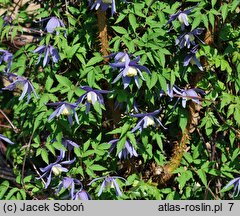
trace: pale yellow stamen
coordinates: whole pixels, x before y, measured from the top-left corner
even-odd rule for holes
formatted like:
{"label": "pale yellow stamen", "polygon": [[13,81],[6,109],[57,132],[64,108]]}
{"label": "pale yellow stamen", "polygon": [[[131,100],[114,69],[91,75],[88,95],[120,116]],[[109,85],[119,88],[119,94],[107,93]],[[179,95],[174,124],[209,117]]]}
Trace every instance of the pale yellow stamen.
{"label": "pale yellow stamen", "polygon": [[71,113],[71,108],[66,106],[65,106],[61,114],[64,115],[70,115]]}
{"label": "pale yellow stamen", "polygon": [[53,174],[57,176],[61,174],[62,170],[58,167],[54,166],[52,168],[52,172],[55,173]]}
{"label": "pale yellow stamen", "polygon": [[147,117],[147,126],[153,126],[155,123],[152,117]]}
{"label": "pale yellow stamen", "polygon": [[24,86],[24,83],[22,82],[16,82],[15,86],[16,84],[16,88],[21,89],[19,90],[23,90]]}
{"label": "pale yellow stamen", "polygon": [[91,92],[88,92],[87,95],[87,101],[88,103],[92,103],[92,96]]}
{"label": "pale yellow stamen", "polygon": [[137,69],[133,67],[129,67],[127,73],[125,74],[129,77],[132,77],[137,75]]}

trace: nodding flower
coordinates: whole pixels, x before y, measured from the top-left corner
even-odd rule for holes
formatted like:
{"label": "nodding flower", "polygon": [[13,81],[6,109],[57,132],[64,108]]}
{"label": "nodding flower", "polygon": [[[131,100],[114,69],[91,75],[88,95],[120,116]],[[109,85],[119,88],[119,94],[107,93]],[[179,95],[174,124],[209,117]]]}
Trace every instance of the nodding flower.
{"label": "nodding flower", "polygon": [[[124,148],[119,152],[118,157],[121,159],[127,159],[129,154],[129,156],[130,158],[134,156],[137,157],[138,155],[135,149],[131,143],[130,140],[127,139],[125,143]],[[115,139],[110,141],[107,143],[111,144],[111,146],[109,150],[109,155],[113,150],[115,147],[116,149],[117,144],[119,140],[120,139]]]}
{"label": "nodding flower", "polygon": [[60,57],[59,53],[58,52],[53,46],[49,45],[43,45],[39,47],[34,50],[33,52],[39,54],[39,57],[37,63],[38,65],[41,59],[42,59],[42,55],[44,56],[43,63],[43,67],[44,67],[48,64],[51,58],[53,63],[57,63],[59,61]]}
{"label": "nodding flower", "polygon": [[100,7],[100,10],[105,11],[109,8],[110,4],[111,6],[111,15],[113,16],[114,13],[116,13],[116,9],[115,0],[88,0],[90,7],[91,10],[96,9],[94,10],[98,10]]}
{"label": "nodding flower", "polygon": [[144,71],[150,74],[150,72],[148,68],[144,66],[138,64],[138,63],[140,60],[140,56],[139,56],[132,60],[129,58],[133,55],[127,55],[129,54],[122,52],[118,52],[120,53],[115,53],[108,56],[110,57],[114,57],[115,62],[109,64],[114,70],[118,68],[120,69],[120,73],[117,76],[113,81],[112,84],[116,83],[120,78],[122,78],[124,89],[128,87],[132,79],[134,79],[135,83],[136,84],[138,88],[140,88],[139,83],[139,79],[138,75],[140,75],[141,79],[145,81],[141,71]]}
{"label": "nodding flower", "polygon": [[101,179],[105,179],[104,180],[102,184],[98,193],[98,197],[99,196],[102,194],[103,190],[103,189],[114,188],[115,188],[116,196],[121,196],[122,194],[122,193],[116,180],[117,179],[121,179],[125,181],[127,180],[123,178],[118,176],[106,176],[104,177],[100,177],[95,179],[91,181],[88,185],[91,185],[92,183]]}
{"label": "nodding flower", "polygon": [[13,82],[4,88],[3,89],[3,90],[7,90],[14,91],[12,90],[17,89],[22,90],[22,93],[20,97],[19,96],[19,100],[22,100],[25,96],[27,93],[27,102],[28,104],[31,97],[31,95],[32,91],[34,95],[37,99],[38,97],[35,91],[33,86],[30,81],[23,77],[18,76],[14,74],[10,74],[8,79]]}
{"label": "nodding flower", "polygon": [[49,121],[55,117],[57,117],[61,115],[67,116],[68,118],[69,123],[71,126],[73,122],[72,115],[73,113],[75,118],[75,119],[78,125],[79,123],[78,117],[76,111],[77,110],[75,110],[78,106],[75,104],[64,102],[57,102],[55,103],[49,103],[46,105],[53,106],[57,106],[56,110],[49,116],[48,121]]}
{"label": "nodding flower", "polygon": [[[48,33],[52,33],[54,32],[56,28],[61,27],[65,28],[65,26],[62,20],[58,19],[58,18],[54,16],[50,18],[47,24],[45,29],[46,29]],[[59,33],[59,31],[56,31],[57,36]]]}
{"label": "nodding flower", "polygon": [[196,54],[198,50],[198,45],[197,45],[193,47],[188,53],[184,59],[184,61],[183,66],[187,67],[189,64],[190,62],[192,65],[196,64],[198,68],[202,71],[203,71],[203,68],[201,64],[198,59],[197,60]]}
{"label": "nodding flower", "polygon": [[164,127],[160,120],[156,117],[155,116],[160,113],[160,110],[155,110],[154,112],[142,114],[131,114],[130,116],[134,117],[141,118],[137,124],[132,130],[132,132],[136,132],[134,131],[139,130],[140,132],[141,133],[143,129],[149,127],[149,126],[153,126],[156,127],[156,122],[161,125],[164,129],[168,129]]}
{"label": "nodding flower", "polygon": [[52,173],[56,176],[60,175],[63,172],[68,172],[68,169],[61,166],[63,165],[67,165],[71,164],[76,160],[74,159],[70,161],[62,161],[61,163],[61,157],[58,157],[56,161],[56,162],[50,164],[44,168],[40,168],[41,172],[43,172],[43,176],[42,174],[38,179],[40,179],[41,177],[41,179],[47,175],[48,175],[46,184],[45,185],[45,190],[48,187],[52,179]]}
{"label": "nodding flower", "polygon": [[[0,50],[0,55],[1,55],[0,58],[0,66],[2,63],[3,62],[7,63],[7,66],[4,70],[4,72],[8,73],[10,70],[10,68],[12,64],[13,54],[6,50]],[[1,54],[2,53],[2,56]]]}
{"label": "nodding flower", "polygon": [[84,104],[86,107],[86,111],[84,112],[88,113],[90,111],[91,105],[93,105],[97,102],[98,102],[104,106],[104,100],[102,94],[106,94],[112,92],[110,91],[104,90],[92,89],[91,87],[87,86],[85,86],[79,87],[87,92],[80,96],[76,103],[77,105],[80,104]]}
{"label": "nodding flower", "polygon": [[176,14],[172,14],[170,17],[170,18],[166,24],[166,25],[169,24],[176,19],[178,19],[181,24],[181,29],[184,30],[185,28],[185,26],[189,26],[188,19],[188,14],[192,13],[191,12],[196,6],[193,7],[186,10],[177,12]]}
{"label": "nodding flower", "polygon": [[236,178],[230,181],[225,187],[226,189],[233,185],[234,187],[233,193],[233,197],[237,197],[239,195],[240,191],[240,177],[239,177],[237,178]]}

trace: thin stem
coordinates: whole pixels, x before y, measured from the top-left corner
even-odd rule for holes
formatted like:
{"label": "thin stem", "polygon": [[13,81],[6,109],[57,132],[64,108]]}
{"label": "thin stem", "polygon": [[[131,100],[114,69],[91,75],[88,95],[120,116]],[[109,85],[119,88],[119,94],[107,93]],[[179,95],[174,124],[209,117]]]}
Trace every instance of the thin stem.
{"label": "thin stem", "polygon": [[0,112],[5,118],[7,120],[14,131],[16,133],[20,132],[19,131],[19,129],[17,129],[17,126],[16,128],[7,116],[1,108],[0,111]]}

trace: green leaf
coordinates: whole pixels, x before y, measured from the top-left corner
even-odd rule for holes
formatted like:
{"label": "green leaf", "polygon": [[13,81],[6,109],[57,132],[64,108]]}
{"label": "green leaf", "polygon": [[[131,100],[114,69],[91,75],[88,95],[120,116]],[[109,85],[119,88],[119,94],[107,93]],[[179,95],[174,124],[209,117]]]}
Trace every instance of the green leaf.
{"label": "green leaf", "polygon": [[95,165],[91,165],[89,168],[95,171],[99,171],[108,170],[106,168],[98,164],[93,164]]}
{"label": "green leaf", "polygon": [[128,35],[128,33],[126,29],[122,27],[118,26],[112,26],[113,29],[118,33],[124,35]]}
{"label": "green leaf", "polygon": [[228,6],[225,2],[221,8],[221,13],[222,11],[221,15],[222,13],[223,22],[224,22],[227,16],[228,12]]}
{"label": "green leaf", "polygon": [[129,22],[134,31],[135,33],[135,31],[138,26],[137,20],[134,14],[130,13],[129,16]]}
{"label": "green leaf", "polygon": [[42,149],[41,154],[41,156],[44,162],[47,162],[45,163],[49,164],[48,153],[46,149]]}
{"label": "green leaf", "polygon": [[48,92],[51,88],[54,82],[54,80],[49,76],[48,75],[45,85],[46,90],[48,90]]}
{"label": "green leaf", "polygon": [[69,87],[70,88],[72,84],[72,83],[67,77],[60,75],[56,75],[56,78],[61,85],[67,87]]}
{"label": "green leaf", "polygon": [[7,195],[5,199],[8,200],[10,200],[14,194],[15,193],[20,189],[17,188],[12,188]]}
{"label": "green leaf", "polygon": [[200,169],[196,171],[198,172],[197,173],[201,180],[204,185],[204,186],[208,187],[207,184],[207,179],[205,171],[201,169]]}
{"label": "green leaf", "polygon": [[9,182],[7,181],[6,181],[2,182],[2,184],[0,186],[0,200],[2,200],[9,187]]}

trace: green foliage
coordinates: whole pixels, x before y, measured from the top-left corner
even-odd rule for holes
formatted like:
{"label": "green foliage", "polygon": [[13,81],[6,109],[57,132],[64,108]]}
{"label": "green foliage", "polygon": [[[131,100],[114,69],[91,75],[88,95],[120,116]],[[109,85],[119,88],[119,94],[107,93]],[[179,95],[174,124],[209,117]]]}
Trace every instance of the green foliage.
{"label": "green foliage", "polygon": [[[107,58],[101,53],[103,48],[100,42],[98,25],[102,22],[95,11],[88,8],[87,1],[68,1],[68,7],[63,7],[61,1],[42,1],[38,9],[28,14],[24,7],[20,7],[18,13],[9,24],[5,22],[4,16],[12,15],[12,1],[0,1],[0,7],[6,11],[0,18],[0,49],[7,50],[14,54],[10,72],[26,78],[31,82],[38,96],[34,97],[32,92],[30,101],[26,105],[26,97],[19,101],[22,90],[0,91],[0,109],[7,113],[9,120],[0,115],[0,132],[16,144],[12,145],[0,142],[7,149],[3,157],[6,162],[13,161],[9,165],[17,182],[0,178],[0,199],[32,199],[36,197],[48,199],[64,199],[68,189],[56,195],[55,190],[64,177],[71,177],[80,180],[93,199],[232,199],[232,191],[224,188],[229,181],[239,176],[240,100],[240,68],[239,1],[201,1],[197,0],[175,1],[155,1],[150,6],[151,0],[133,0],[128,4],[116,0],[117,13],[110,17],[110,8],[106,13],[107,38],[110,53],[114,53],[126,51],[135,57],[140,56],[139,65],[147,67],[151,72],[142,71],[143,79],[139,78],[139,89],[133,79],[125,90],[122,80],[112,83],[119,73],[119,69],[113,70],[108,63],[114,62],[113,58]],[[109,94],[102,94],[106,105],[97,102],[92,105],[88,114],[84,103],[75,108],[80,124],[73,120],[74,125],[70,126],[66,115],[60,115],[49,121],[49,117],[57,108],[46,104],[60,101],[74,103],[86,93],[80,86],[88,86],[94,89],[110,90]],[[177,18],[167,25],[170,15],[194,6],[188,17],[189,24],[184,31],[188,32],[201,27],[204,32],[194,40],[199,47],[196,57],[204,68],[202,72],[195,64],[184,67],[183,63],[190,50],[186,46],[182,49],[176,44],[176,40],[182,33],[181,24]],[[49,189],[45,189],[46,178],[38,178],[43,174],[40,169],[54,162],[63,151],[65,155],[65,160],[76,159],[71,165],[62,165],[69,170],[53,177]],[[162,176],[180,142],[185,131],[189,132],[178,167],[171,172],[172,178],[165,184],[156,181],[156,176]],[[122,196],[116,197],[115,191],[111,188],[104,190],[101,196],[96,196],[102,184],[98,182],[88,185],[91,180],[103,176],[120,176],[126,178],[126,182],[116,179],[123,192]],[[167,129],[157,123],[133,134],[132,130],[142,118],[133,118],[130,114],[136,114],[136,108],[140,114],[160,110],[156,117]],[[44,68],[42,60],[37,64],[39,54],[32,52],[41,45],[50,45],[56,48],[60,56],[59,61],[54,63],[52,58]],[[168,89],[178,85],[182,89],[202,89],[207,95],[198,94],[199,98],[186,98],[186,108],[183,107],[183,96],[167,94]],[[65,26],[56,29],[59,33],[47,33],[45,27],[48,20],[42,21],[49,16],[56,16],[64,22]],[[137,152],[138,157],[119,158],[125,146],[127,140]],[[1,74],[0,88],[6,87],[7,76],[3,73],[8,64],[3,60],[0,66]],[[79,145],[70,150],[63,143],[64,139],[73,141]],[[118,139],[116,146],[112,150],[109,140]],[[35,39],[27,42],[26,35]],[[193,102],[201,97],[199,105]],[[194,112],[189,111],[194,103]],[[9,122],[14,126],[13,131]]]}

